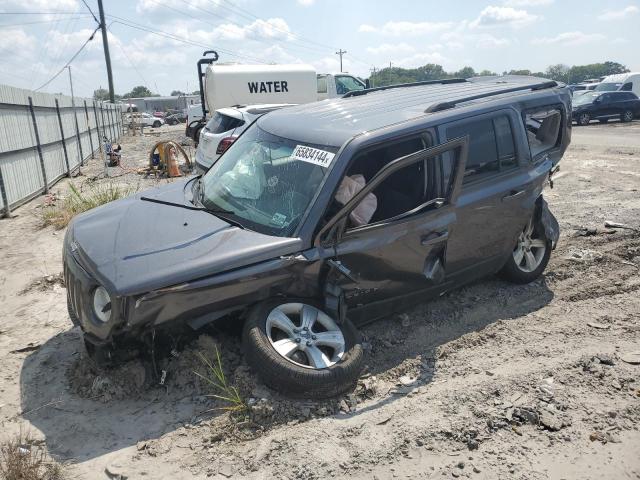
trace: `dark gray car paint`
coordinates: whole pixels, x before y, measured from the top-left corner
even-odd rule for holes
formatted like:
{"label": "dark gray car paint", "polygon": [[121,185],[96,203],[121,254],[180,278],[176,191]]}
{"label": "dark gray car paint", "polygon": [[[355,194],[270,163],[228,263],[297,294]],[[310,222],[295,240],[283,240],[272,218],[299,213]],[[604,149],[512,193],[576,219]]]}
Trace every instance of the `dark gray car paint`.
{"label": "dark gray car paint", "polygon": [[[488,99],[454,109],[419,116],[410,120],[357,133],[342,143],[325,181],[301,223],[295,238],[272,237],[234,227],[211,214],[141,201],[139,195],[101,207],[78,217],[69,228],[65,241],[65,273],[87,299],[97,284],[103,284],[113,296],[115,320],[113,325],[99,325],[94,318],[88,301],[73,302],[85,332],[94,340],[108,340],[122,332],[135,332],[170,321],[201,320],[200,324],[225,312],[244,309],[261,300],[277,296],[322,298],[328,269],[325,260],[342,257],[358,278],[366,278],[370,287],[350,286],[346,280],[341,280],[342,287],[349,289],[350,318],[362,323],[373,319],[363,307],[358,315],[358,289],[372,294],[367,301],[380,316],[406,303],[412,295],[423,300],[473,279],[496,271],[509,253],[515,239],[504,234],[504,250],[491,261],[477,256],[478,269],[448,269],[445,281],[421,289],[407,288],[405,293],[399,283],[392,285],[393,267],[384,275],[363,269],[363,263],[357,260],[358,249],[377,243],[383,249],[382,234],[361,232],[337,245],[324,246],[315,241],[324,212],[352,158],[360,150],[403,137],[427,131],[446,123],[507,108],[517,117],[526,108],[554,104],[560,104],[565,112],[570,112],[570,97],[565,88]],[[514,130],[521,168],[507,183],[489,182],[477,192],[465,187],[458,200],[460,205],[470,205],[484,197],[498,195],[513,182],[531,183],[527,194],[518,201],[518,209],[532,212],[550,168],[560,159],[570,140],[570,125],[565,125],[561,142],[541,159],[531,159],[522,122],[518,121]],[[421,236],[437,230],[440,221],[451,226],[449,238],[443,243],[448,249],[460,223],[457,212],[445,208],[408,221],[413,225],[422,224]],[[188,181],[181,181],[144,194],[168,201],[189,204],[190,190]],[[403,248],[394,253],[395,271],[417,259],[402,258]],[[392,226],[392,229],[416,236],[419,229]],[[495,217],[486,218],[485,229],[496,228]],[[378,297],[365,289],[392,292]],[[471,246],[468,238],[459,245],[460,251]],[[543,214],[550,229],[555,228],[547,215]],[[341,104],[346,115],[349,99]],[[430,249],[424,249],[421,254],[428,258]],[[438,144],[446,139],[439,133]],[[268,119],[281,111],[262,118]]]}

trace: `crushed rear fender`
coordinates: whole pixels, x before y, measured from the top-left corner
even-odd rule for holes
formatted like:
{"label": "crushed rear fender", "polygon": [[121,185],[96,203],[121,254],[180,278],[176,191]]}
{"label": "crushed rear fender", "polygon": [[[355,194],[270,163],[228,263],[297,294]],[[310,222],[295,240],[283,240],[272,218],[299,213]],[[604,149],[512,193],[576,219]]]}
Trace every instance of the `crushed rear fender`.
{"label": "crushed rear fender", "polygon": [[550,210],[547,202],[541,195],[536,202],[537,204],[538,219],[544,230],[546,238],[550,240],[551,242],[552,249],[555,249],[560,235],[560,228],[557,219]]}

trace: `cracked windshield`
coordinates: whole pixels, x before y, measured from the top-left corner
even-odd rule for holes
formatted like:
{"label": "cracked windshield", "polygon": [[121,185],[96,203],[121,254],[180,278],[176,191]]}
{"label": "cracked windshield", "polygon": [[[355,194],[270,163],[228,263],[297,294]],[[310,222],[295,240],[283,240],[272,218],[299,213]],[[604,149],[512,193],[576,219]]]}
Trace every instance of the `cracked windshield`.
{"label": "cracked windshield", "polygon": [[331,147],[313,148],[294,141],[270,134],[255,126],[246,132],[230,150],[217,161],[203,178],[200,200],[205,208],[228,215],[245,227],[262,233],[283,236],[292,236],[311,200],[317,192],[337,149]]}

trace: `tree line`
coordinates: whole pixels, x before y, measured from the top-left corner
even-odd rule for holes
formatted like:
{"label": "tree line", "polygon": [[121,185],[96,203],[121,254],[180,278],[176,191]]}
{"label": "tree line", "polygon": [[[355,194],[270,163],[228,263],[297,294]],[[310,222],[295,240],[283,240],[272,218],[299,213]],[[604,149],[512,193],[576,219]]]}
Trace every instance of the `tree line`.
{"label": "tree line", "polygon": [[[115,100],[119,100],[129,98],[138,98],[155,97],[162,96],[157,93],[153,93],[147,86],[135,86],[131,91],[121,95],[116,93],[114,96]],[[94,91],[93,98],[96,100],[105,101],[109,101],[109,94],[108,90],[101,88]],[[187,93],[177,90],[173,90],[170,95],[175,96],[187,95]],[[197,95],[201,94],[198,90],[191,93],[191,95]]]}
{"label": "tree line", "polygon": [[[375,72],[368,78],[374,87],[403,83],[407,83],[452,78],[469,78],[477,76],[492,76],[500,74],[487,70],[477,72],[471,67],[467,66],[457,71],[451,72],[446,72],[440,64],[429,64],[416,68],[403,68],[397,67],[385,68]],[[528,75],[547,78],[569,84],[578,83],[588,79],[597,78],[609,75],[629,72],[626,66],[612,61],[607,61],[600,63],[571,66],[560,64],[550,65],[545,71],[517,70],[503,71],[502,75]]]}
{"label": "tree line", "polygon": [[[452,78],[469,78],[477,76],[493,76],[499,74],[488,70],[477,72],[469,65],[455,72],[448,72],[439,64],[428,64],[416,68],[406,68],[394,67],[378,70],[369,77],[371,84],[376,87],[396,84]],[[630,72],[626,66],[612,61],[607,61],[600,63],[571,66],[560,64],[550,65],[545,71],[517,70],[503,71],[502,75],[528,75],[547,78],[569,84],[578,83],[588,79],[597,78],[609,75]],[[115,94],[116,100],[131,98],[156,97],[160,95],[141,85],[122,95]],[[107,90],[101,88],[94,91],[94,99],[108,101],[109,95]],[[171,96],[185,95],[186,93],[179,90],[172,90]],[[191,95],[199,95],[199,90],[195,90]]]}

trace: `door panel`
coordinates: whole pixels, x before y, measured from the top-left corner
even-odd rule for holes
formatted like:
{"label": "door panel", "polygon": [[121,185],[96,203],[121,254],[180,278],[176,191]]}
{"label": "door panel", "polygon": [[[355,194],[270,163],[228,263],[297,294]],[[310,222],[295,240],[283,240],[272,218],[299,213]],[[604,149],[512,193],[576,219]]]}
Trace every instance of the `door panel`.
{"label": "door panel", "polygon": [[351,271],[353,280],[344,276],[338,284],[344,291],[348,306],[352,308],[361,305],[405,295],[414,291],[439,287],[439,282],[430,278],[430,266],[439,259],[443,259],[449,232],[456,219],[454,207],[446,206],[439,209],[389,224],[382,224],[347,232],[337,246],[336,253],[341,263]]}
{"label": "door panel", "polygon": [[[470,150],[467,168],[467,183],[462,187],[456,211],[457,221],[451,232],[446,254],[447,274],[465,281],[494,272],[501,267],[512,250],[517,237],[527,220],[533,213],[535,201],[541,190],[551,164],[547,159],[532,164],[529,151],[521,151],[520,145],[528,145],[527,135],[521,118],[510,111],[499,111],[446,125],[442,129],[443,135],[468,131],[470,136]],[[511,129],[511,157],[504,163],[505,132]],[[488,125],[493,124],[497,147],[492,147]],[[540,124],[538,133],[545,133],[544,125]],[[506,117],[510,122],[494,122]],[[498,156],[497,166],[492,166]]]}
{"label": "door panel", "polygon": [[[330,290],[342,292],[348,306],[353,308],[363,305],[375,306],[388,300],[424,290],[441,290],[444,286],[446,269],[445,254],[451,228],[456,222],[456,202],[460,189],[468,148],[468,137],[462,137],[394,160],[384,166],[319,232],[316,242],[334,245],[337,260],[346,271],[333,280]],[[424,166],[425,162],[432,166],[445,152],[455,159],[446,191],[441,198],[434,198],[428,188],[420,198],[413,200],[422,203],[412,205],[391,217],[344,231],[350,212],[375,191],[382,200],[381,189],[397,189],[394,174]],[[376,318],[389,312],[382,308],[373,314]],[[427,167],[426,171],[435,172],[435,168]]]}

